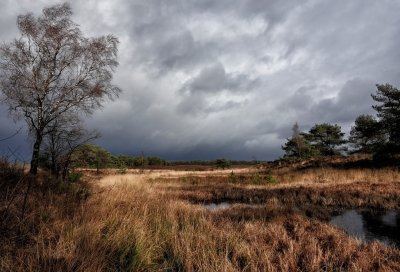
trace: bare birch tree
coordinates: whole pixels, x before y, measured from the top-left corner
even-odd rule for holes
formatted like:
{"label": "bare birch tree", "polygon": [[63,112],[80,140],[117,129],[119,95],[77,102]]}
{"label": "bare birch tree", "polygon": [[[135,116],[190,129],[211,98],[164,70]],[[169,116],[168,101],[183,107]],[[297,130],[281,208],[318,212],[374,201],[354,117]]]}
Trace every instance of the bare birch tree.
{"label": "bare birch tree", "polygon": [[72,13],[69,3],[47,7],[43,9],[43,15],[36,19],[32,13],[17,16],[17,24],[22,37],[0,46],[0,76],[1,102],[7,106],[9,114],[16,119],[24,119],[28,125],[34,140],[30,172],[36,175],[38,164],[38,157],[47,126],[62,115],[75,114],[75,118],[83,114],[90,114],[107,99],[112,99],[120,93],[121,89],[112,84],[112,74],[118,65],[117,54],[118,39],[112,35],[89,38],[83,36],[78,25],[70,20]]}

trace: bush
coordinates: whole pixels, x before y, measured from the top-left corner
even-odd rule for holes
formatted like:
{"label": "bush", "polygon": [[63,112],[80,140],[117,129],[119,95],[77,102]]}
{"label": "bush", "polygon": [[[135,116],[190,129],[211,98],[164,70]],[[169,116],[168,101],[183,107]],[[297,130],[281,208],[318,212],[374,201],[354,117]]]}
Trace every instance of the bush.
{"label": "bush", "polygon": [[275,180],[271,174],[269,174],[265,176],[265,180],[268,184],[272,185],[276,185],[278,182],[276,179]]}
{"label": "bush", "polygon": [[225,168],[229,169],[231,165],[231,164],[228,159],[223,158],[222,159],[218,159],[217,158],[216,163],[215,165],[217,169],[220,168],[225,169]]}
{"label": "bush", "polygon": [[119,173],[122,174],[127,174],[127,166],[126,168],[125,164],[122,163],[119,167]]}
{"label": "bush", "polygon": [[20,165],[16,163],[10,163],[7,157],[5,157],[0,159],[0,185],[13,184],[17,181],[24,177],[24,168]]}
{"label": "bush", "polygon": [[258,172],[257,172],[253,174],[251,178],[251,182],[254,184],[261,184],[262,182],[262,178]]}
{"label": "bush", "polygon": [[75,172],[74,170],[68,174],[68,182],[71,183],[78,183],[80,180],[83,174],[78,172]]}
{"label": "bush", "polygon": [[229,177],[229,182],[233,183],[237,183],[239,180],[237,176],[235,175],[233,171],[229,174],[228,179]]}

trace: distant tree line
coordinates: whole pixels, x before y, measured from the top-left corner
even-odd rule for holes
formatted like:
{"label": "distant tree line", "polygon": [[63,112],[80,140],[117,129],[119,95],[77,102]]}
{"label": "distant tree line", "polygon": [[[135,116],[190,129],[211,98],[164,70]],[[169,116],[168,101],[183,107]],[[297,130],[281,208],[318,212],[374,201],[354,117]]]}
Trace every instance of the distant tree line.
{"label": "distant tree line", "polygon": [[170,165],[174,166],[181,165],[193,165],[214,166],[222,164],[221,161],[225,163],[225,160],[229,162],[231,166],[232,165],[256,165],[260,163],[264,163],[266,161],[261,161],[253,160],[249,161],[243,160],[230,160],[223,158],[222,159],[218,159],[208,160],[207,161],[203,160],[183,160],[169,161]]}
{"label": "distant tree line", "polygon": [[[143,152],[138,156],[134,157],[123,155],[113,156],[108,150],[101,147],[84,142],[80,145],[74,145],[74,147],[68,155],[68,167],[77,168],[87,168],[100,170],[106,168],[120,168],[124,167],[129,168],[151,166],[167,166],[190,165],[215,166],[217,168],[228,168],[232,165],[255,165],[259,163],[264,163],[264,161],[260,161],[254,160],[250,161],[240,160],[229,160],[224,158],[205,161],[206,160],[185,160],[167,161],[156,156],[146,156]],[[58,161],[63,167],[65,158],[53,158],[52,153],[47,148],[41,153],[40,160],[40,167],[52,170],[53,167],[58,167],[56,163],[52,163]]]}
{"label": "distant tree line", "polygon": [[282,147],[285,152],[284,159],[299,159],[323,156],[329,156],[341,154],[345,152],[348,154],[374,154],[375,159],[389,159],[400,153],[400,91],[396,88],[388,84],[383,85],[377,84],[377,90],[376,94],[371,94],[373,100],[380,104],[371,106],[377,111],[377,116],[365,115],[358,116],[355,121],[355,125],[351,127],[350,136],[346,140],[340,126],[325,123],[323,124],[317,124],[310,129],[309,132],[300,132],[297,121],[292,129],[292,135]]}

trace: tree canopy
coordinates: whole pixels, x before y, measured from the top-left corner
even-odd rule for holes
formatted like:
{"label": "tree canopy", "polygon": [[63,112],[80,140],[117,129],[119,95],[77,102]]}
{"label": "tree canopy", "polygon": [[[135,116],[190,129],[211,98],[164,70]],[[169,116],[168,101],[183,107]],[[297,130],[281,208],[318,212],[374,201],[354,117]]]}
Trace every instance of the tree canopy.
{"label": "tree canopy", "polygon": [[292,138],[288,140],[282,148],[286,153],[285,157],[303,158],[307,158],[319,156],[329,156],[341,154],[341,151],[345,151],[347,147],[341,146],[347,142],[344,138],[344,134],[341,130],[341,127],[337,125],[333,125],[325,123],[323,124],[317,124],[310,129],[308,133],[299,132],[297,122],[292,129],[293,133]]}
{"label": "tree canopy", "polygon": [[17,17],[17,23],[21,36],[9,43],[0,46],[0,86],[2,95],[1,102],[7,106],[9,114],[16,119],[24,119],[27,123],[34,141],[30,172],[36,175],[38,163],[38,157],[43,138],[46,133],[46,127],[62,115],[65,120],[75,120],[83,114],[91,114],[93,110],[101,106],[105,99],[111,99],[122,90],[112,83],[112,73],[118,65],[117,58],[117,51],[118,39],[112,35],[89,38],[84,37],[78,26],[70,19],[72,12],[69,3],[44,8],[41,16],[36,19],[31,12]]}
{"label": "tree canopy", "polygon": [[347,142],[344,138],[345,133],[341,132],[341,127],[335,124],[335,125],[325,123],[313,126],[307,134],[304,134],[305,138],[319,151],[320,155],[325,156],[330,156],[340,154],[340,152],[346,150],[346,147],[339,147]]}
{"label": "tree canopy", "polygon": [[351,126],[350,136],[348,140],[349,144],[352,148],[349,152],[349,154],[372,154],[376,152],[378,148],[384,144],[386,140],[385,136],[381,129],[381,125],[380,122],[370,115],[362,115],[357,117],[355,121],[355,126]]}
{"label": "tree canopy", "polygon": [[377,84],[377,90],[376,94],[371,94],[373,100],[381,103],[382,104],[371,106],[377,111],[377,115],[382,128],[388,136],[388,140],[393,143],[400,143],[400,91],[396,88],[389,84],[381,85]]}
{"label": "tree canopy", "polygon": [[288,139],[286,143],[282,146],[280,147],[286,152],[285,157],[298,158],[300,159],[313,157],[317,155],[318,155],[318,150],[315,149],[308,140],[304,137],[305,133],[299,131],[299,127],[297,121],[292,128],[292,138]]}

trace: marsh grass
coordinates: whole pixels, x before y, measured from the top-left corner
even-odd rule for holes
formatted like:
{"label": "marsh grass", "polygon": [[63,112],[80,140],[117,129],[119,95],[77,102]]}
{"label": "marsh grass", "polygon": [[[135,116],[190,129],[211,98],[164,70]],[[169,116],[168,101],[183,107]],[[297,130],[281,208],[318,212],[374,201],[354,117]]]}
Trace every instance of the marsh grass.
{"label": "marsh grass", "polygon": [[309,184],[318,183],[330,183],[328,184],[336,183],[357,182],[361,181],[378,182],[393,182],[400,181],[400,172],[398,168],[362,169],[343,169],[326,166],[326,167],[317,168],[299,169],[284,168],[275,170],[272,171],[273,176],[277,179],[279,183]]}
{"label": "marsh grass", "polygon": [[[0,271],[400,271],[400,250],[377,242],[364,243],[348,237],[345,232],[327,223],[329,217],[324,208],[328,206],[367,206],[371,208],[399,208],[400,190],[398,170],[356,170],[349,172],[327,168],[314,170],[292,171],[280,169],[267,173],[259,173],[258,169],[251,173],[237,173],[243,176],[241,182],[230,182],[229,172],[215,176],[192,173],[176,176],[133,173],[104,176],[100,180],[94,175],[84,174],[74,190],[60,191],[59,185],[43,175],[37,183],[48,185],[35,186],[28,199],[27,210],[24,220],[14,222],[15,226],[23,229],[23,237],[30,238],[22,243],[16,231],[14,236],[7,236],[7,229],[2,229]],[[244,203],[260,203],[255,207],[234,204],[231,208],[214,211],[203,209],[201,203],[225,198],[245,200]],[[268,174],[277,182],[276,186],[261,184],[260,179],[265,181]],[[90,194],[86,199],[79,193],[85,187]]]}

